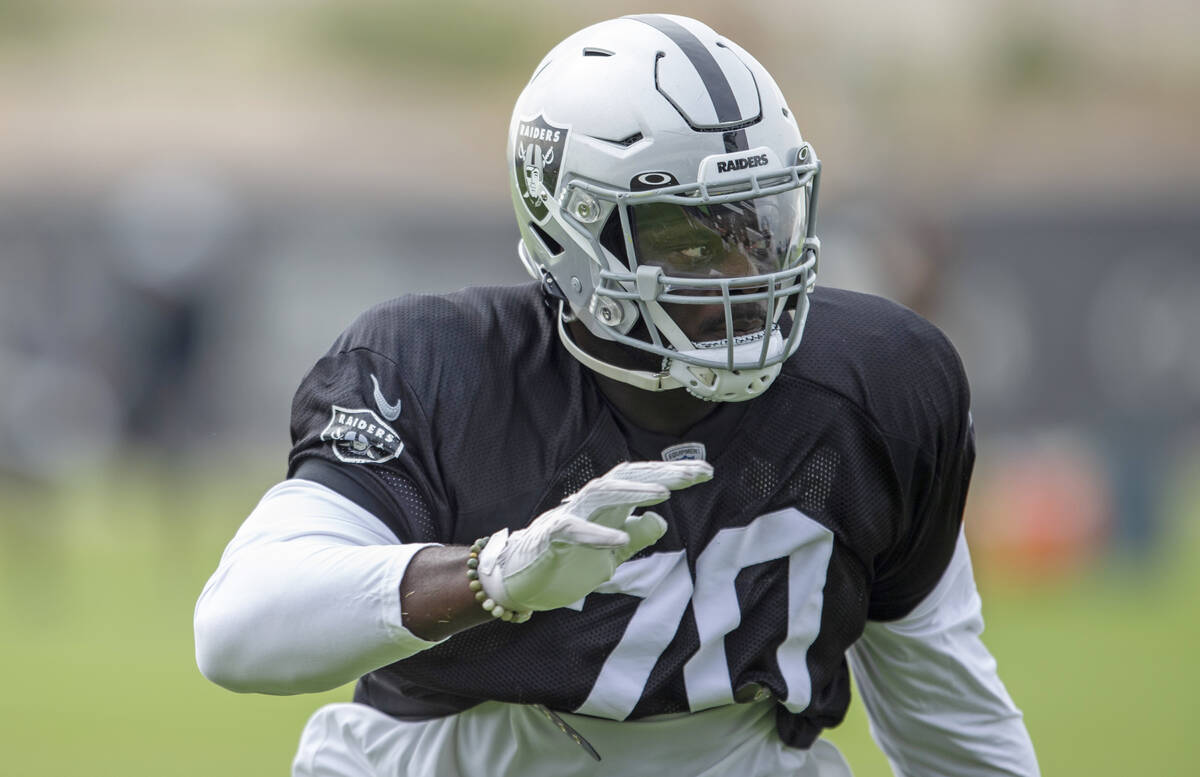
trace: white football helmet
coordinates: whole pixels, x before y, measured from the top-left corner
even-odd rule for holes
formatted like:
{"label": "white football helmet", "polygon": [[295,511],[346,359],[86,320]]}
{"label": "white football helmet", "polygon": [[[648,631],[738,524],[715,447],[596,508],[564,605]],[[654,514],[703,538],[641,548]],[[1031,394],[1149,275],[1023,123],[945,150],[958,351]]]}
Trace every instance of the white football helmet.
{"label": "white football helmet", "polygon": [[[699,398],[737,402],[762,394],[800,343],[818,263],[819,241],[814,233],[820,162],[802,137],[775,81],[753,57],[700,22],[680,16],[638,15],[602,22],[568,37],[546,55],[517,101],[510,126],[508,152],[512,196],[521,234],[519,254],[529,272],[560,300],[559,333],[566,348],[590,369],[653,392],[682,387]],[[562,323],[577,317],[595,336],[662,357],[659,371],[627,369],[596,358],[574,342]]]}

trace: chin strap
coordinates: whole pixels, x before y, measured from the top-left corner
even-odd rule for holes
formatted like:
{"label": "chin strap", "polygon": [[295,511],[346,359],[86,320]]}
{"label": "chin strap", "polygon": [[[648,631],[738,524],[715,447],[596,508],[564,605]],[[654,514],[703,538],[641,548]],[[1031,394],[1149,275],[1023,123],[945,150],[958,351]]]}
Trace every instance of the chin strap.
{"label": "chin strap", "polygon": [[560,311],[556,317],[559,337],[565,348],[578,360],[587,367],[600,374],[643,390],[659,392],[683,387],[683,384],[669,374],[621,368],[597,358],[583,350],[570,336],[566,331],[560,302]]}
{"label": "chin strap", "polygon": [[[565,328],[562,302],[557,317],[559,339],[570,354],[588,368],[607,377],[643,390],[656,392],[684,388],[692,395],[705,401],[738,402],[753,398],[764,392],[783,369],[781,362],[765,367],[731,371],[719,368],[696,365],[677,359],[666,360],[668,370],[660,373],[622,368],[597,358],[575,343]],[[774,356],[781,354],[785,346],[777,326],[769,336],[769,353]],[[751,341],[735,346],[735,352],[748,358],[760,352],[763,347],[757,342]],[[698,357],[708,357],[714,349],[690,349],[684,353]]]}
{"label": "chin strap", "polygon": [[[764,367],[733,370],[692,364],[681,359],[672,359],[668,364],[670,374],[691,394],[705,401],[738,402],[754,398],[764,392],[782,370],[782,361]],[[746,360],[754,358],[763,349],[759,341],[750,340],[734,347],[735,359],[739,356]],[[785,342],[776,327],[769,336],[768,355],[774,358],[782,354]],[[694,348],[682,353],[692,357],[711,358],[711,354],[723,352],[723,348],[711,349]]]}

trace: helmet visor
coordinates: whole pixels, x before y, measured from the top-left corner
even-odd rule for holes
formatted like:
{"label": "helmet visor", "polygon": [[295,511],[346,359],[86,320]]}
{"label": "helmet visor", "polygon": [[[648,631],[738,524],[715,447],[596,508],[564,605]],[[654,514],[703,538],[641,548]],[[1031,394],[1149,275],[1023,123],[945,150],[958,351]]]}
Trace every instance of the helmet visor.
{"label": "helmet visor", "polygon": [[766,275],[791,268],[798,259],[804,221],[804,201],[801,188],[782,193],[745,200],[711,204],[690,205],[656,202],[636,205],[630,209],[631,235],[638,264],[659,266],[667,277],[698,279],[725,279]]}

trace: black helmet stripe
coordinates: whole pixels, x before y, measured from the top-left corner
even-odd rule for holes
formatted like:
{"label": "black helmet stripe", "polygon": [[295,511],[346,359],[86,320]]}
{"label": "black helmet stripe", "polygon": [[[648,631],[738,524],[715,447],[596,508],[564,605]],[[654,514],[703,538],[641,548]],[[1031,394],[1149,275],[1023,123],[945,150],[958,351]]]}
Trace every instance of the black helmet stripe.
{"label": "black helmet stripe", "polygon": [[[664,16],[653,14],[627,16],[653,27],[669,37],[682,51],[696,69],[712,101],[719,122],[736,122],[743,119],[728,79],[712,55],[694,34],[678,23]],[[744,129],[724,132],[724,143],[727,152],[747,150],[748,142]]]}

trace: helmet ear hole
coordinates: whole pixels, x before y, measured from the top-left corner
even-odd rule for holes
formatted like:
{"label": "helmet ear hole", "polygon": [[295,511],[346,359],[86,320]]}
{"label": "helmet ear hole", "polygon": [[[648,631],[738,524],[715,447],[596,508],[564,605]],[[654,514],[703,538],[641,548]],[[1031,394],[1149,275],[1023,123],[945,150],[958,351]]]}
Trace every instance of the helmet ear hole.
{"label": "helmet ear hole", "polygon": [[530,221],[528,225],[541,244],[541,246],[550,256],[558,256],[564,253],[565,248],[543,229],[534,222]]}
{"label": "helmet ear hole", "polygon": [[619,208],[613,208],[599,235],[599,241],[602,247],[606,249],[611,253],[627,267],[629,267],[629,258],[627,254],[624,237],[620,222]]}

